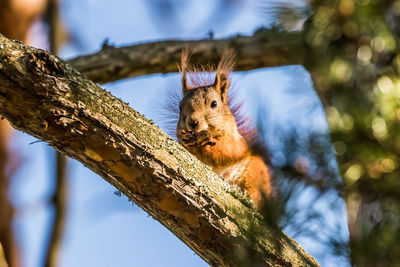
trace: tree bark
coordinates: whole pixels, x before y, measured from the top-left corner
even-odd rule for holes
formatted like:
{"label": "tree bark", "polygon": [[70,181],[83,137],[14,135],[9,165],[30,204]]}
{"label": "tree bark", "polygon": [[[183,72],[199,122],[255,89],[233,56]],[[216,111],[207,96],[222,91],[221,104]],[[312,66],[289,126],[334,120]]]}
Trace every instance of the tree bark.
{"label": "tree bark", "polygon": [[234,50],[237,56],[236,70],[249,70],[259,68],[298,64],[302,64],[304,52],[303,39],[300,32],[280,32],[274,29],[270,30],[263,29],[256,32],[251,36],[236,36],[231,38],[215,40],[211,39],[207,39],[192,41],[181,41],[177,40],[163,41],[141,44],[117,48],[111,46],[106,43],[103,46],[102,50],[92,55],[82,56],[69,60],[69,63],[92,80],[99,83],[104,83],[137,76],[158,73],[178,72],[177,62],[179,62],[182,49],[189,46],[193,53],[193,62],[197,64],[206,65],[210,64],[217,65],[224,51],[229,48]]}
{"label": "tree bark", "polygon": [[68,65],[44,51],[28,47],[0,36],[0,113],[15,127],[47,142],[61,152],[78,160],[112,184],[175,234],[209,264],[215,266],[318,266],[317,262],[300,247],[295,241],[264,221],[246,195],[236,187],[228,184],[153,124],[120,100],[114,97]]}

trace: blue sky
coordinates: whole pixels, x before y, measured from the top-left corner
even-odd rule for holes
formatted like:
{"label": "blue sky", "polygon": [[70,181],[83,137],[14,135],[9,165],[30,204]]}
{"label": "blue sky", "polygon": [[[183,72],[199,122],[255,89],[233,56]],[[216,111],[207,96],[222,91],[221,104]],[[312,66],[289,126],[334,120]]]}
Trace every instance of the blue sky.
{"label": "blue sky", "polygon": [[[68,215],[60,262],[60,266],[138,266],[142,267],[165,266],[207,266],[207,264],[165,228],[136,206],[132,205],[125,196],[120,197],[114,194],[116,190],[106,182],[74,160],[69,160],[69,192]],[[213,30],[217,39],[239,33],[250,34],[260,25],[269,25],[270,21],[267,16],[257,10],[257,1],[241,1],[228,10],[234,15],[228,17],[223,14],[213,13],[213,9],[220,1],[175,1],[183,6],[177,9],[175,27],[171,28],[157,25],[146,1],[116,0],[112,1],[98,0],[63,0],[61,12],[64,24],[74,40],[62,49],[60,56],[66,59],[82,54],[92,53],[98,50],[106,37],[113,45],[123,45],[141,42],[174,38],[181,39],[196,39],[205,38],[208,31]],[[24,266],[34,267],[42,265],[44,245],[48,237],[49,220],[52,215],[49,199],[54,172],[54,151],[44,142],[32,144],[37,139],[19,132],[13,138],[13,149],[22,157],[22,164],[12,184],[12,197],[17,209],[15,228],[22,253]],[[271,126],[287,129],[291,124],[305,131],[326,131],[327,127],[319,101],[313,90],[309,75],[300,66],[293,66],[234,73],[232,79],[251,108],[250,112],[256,113],[260,109],[267,111]],[[160,90],[179,87],[179,74],[173,73],[165,75],[153,75],[125,80],[102,86],[149,118],[158,121]],[[347,264],[325,253],[320,253],[313,241],[306,238],[299,238],[299,242],[325,266],[336,266],[339,261],[343,267]],[[273,131],[269,131],[268,139],[271,146],[276,145],[279,151],[279,137]],[[343,214],[338,220],[345,225],[346,221],[343,203],[335,199]],[[313,191],[305,191],[303,197],[304,206],[311,198]],[[33,45],[44,45],[39,35]],[[310,108],[316,105],[320,107],[310,114]],[[295,97],[290,94],[291,90],[299,90]],[[343,230],[339,235],[348,236],[347,230]],[[320,206],[323,210],[327,206],[322,202]]]}

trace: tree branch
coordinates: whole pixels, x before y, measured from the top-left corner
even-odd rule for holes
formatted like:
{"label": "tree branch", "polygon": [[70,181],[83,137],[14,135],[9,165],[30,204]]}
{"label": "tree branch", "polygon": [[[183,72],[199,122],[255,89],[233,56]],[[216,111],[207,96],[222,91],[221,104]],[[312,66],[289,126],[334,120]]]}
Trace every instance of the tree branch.
{"label": "tree branch", "polygon": [[279,32],[276,30],[267,30],[263,29],[256,32],[251,36],[236,36],[231,38],[215,40],[207,39],[192,41],[181,41],[175,40],[154,42],[117,48],[104,44],[102,50],[92,55],[82,56],[69,60],[69,63],[92,80],[99,83],[105,83],[131,77],[156,73],[178,72],[177,63],[179,60],[182,49],[189,46],[193,52],[192,63],[205,65],[210,64],[217,65],[224,50],[231,47],[236,52],[237,56],[236,70],[244,71],[259,68],[298,64],[302,64],[303,60],[303,45],[301,32]]}
{"label": "tree branch", "polygon": [[58,150],[78,160],[112,184],[176,235],[207,262],[214,266],[318,266],[317,262],[300,247],[296,242],[275,228],[267,225],[250,201],[238,188],[228,184],[153,124],[120,100],[114,97],[68,65],[45,51],[23,46],[0,35],[0,113],[10,121],[15,128],[22,130],[47,142]]}

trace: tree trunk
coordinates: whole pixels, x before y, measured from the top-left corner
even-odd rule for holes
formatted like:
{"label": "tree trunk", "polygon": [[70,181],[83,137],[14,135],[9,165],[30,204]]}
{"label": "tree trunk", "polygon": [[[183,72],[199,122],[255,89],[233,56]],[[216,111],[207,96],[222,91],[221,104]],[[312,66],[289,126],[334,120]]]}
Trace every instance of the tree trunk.
{"label": "tree trunk", "polygon": [[[306,66],[311,75],[317,92],[323,101],[330,129],[332,141],[342,151],[337,154],[337,160],[344,183],[344,199],[346,200],[350,235],[351,262],[356,266],[398,266],[400,261],[400,201],[400,169],[398,165],[400,153],[399,140],[400,105],[398,100],[399,76],[399,55],[398,24],[392,22],[399,21],[399,16],[396,12],[396,1],[359,2],[334,0],[335,1],[312,1],[313,15],[305,26],[304,34],[307,38],[307,58]],[[376,40],[384,40],[385,46],[381,49],[376,46]],[[321,23],[320,18],[324,18],[325,23]]]}
{"label": "tree trunk", "polygon": [[[68,174],[67,176],[68,162],[66,156],[56,150],[55,156],[54,154],[56,169],[52,191],[51,202],[54,213],[50,224],[49,231],[50,235],[47,246],[44,262],[45,262],[44,267],[57,267],[62,249],[62,244],[67,215],[68,193]],[[49,27],[49,33],[48,37],[49,41],[49,47],[52,54],[57,55],[63,41],[63,30],[60,19],[59,8],[59,0],[47,0],[47,23]]]}

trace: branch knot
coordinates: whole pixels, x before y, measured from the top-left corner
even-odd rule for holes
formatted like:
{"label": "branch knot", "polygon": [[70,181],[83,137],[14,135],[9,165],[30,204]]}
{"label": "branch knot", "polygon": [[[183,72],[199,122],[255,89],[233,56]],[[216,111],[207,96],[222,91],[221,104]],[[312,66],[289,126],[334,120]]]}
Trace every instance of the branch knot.
{"label": "branch knot", "polygon": [[39,71],[47,74],[53,76],[60,76],[65,75],[65,72],[62,67],[58,66],[61,62],[62,61],[55,56],[51,55],[46,52],[42,50],[38,50],[33,52],[28,55],[28,60],[27,64],[28,68],[34,71]]}

